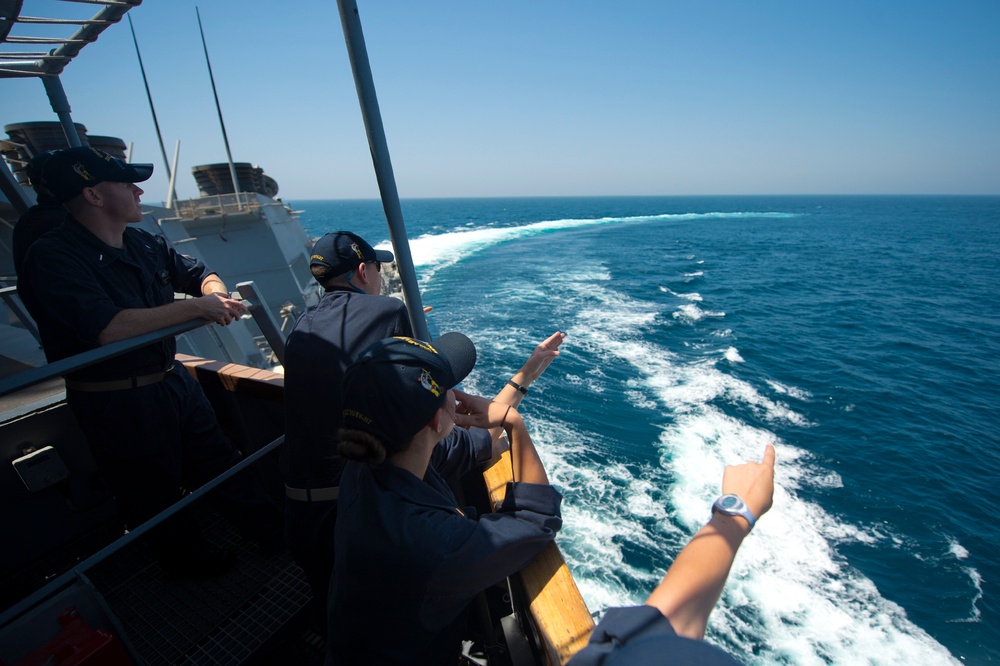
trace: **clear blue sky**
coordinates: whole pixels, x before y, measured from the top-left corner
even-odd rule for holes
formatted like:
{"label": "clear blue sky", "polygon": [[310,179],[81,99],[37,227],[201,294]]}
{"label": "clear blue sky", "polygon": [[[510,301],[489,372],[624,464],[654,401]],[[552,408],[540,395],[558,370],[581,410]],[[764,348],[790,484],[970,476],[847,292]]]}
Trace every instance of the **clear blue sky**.
{"label": "clear blue sky", "polygon": [[[400,196],[411,197],[655,194],[1000,193],[1000,4],[996,0],[803,2],[799,0],[684,2],[661,0],[611,2],[440,0],[358,0]],[[203,0],[199,5],[235,161],[255,162],[279,182],[284,199],[371,198],[378,194],[335,1]],[[150,0],[131,11],[168,152],[181,140],[180,196],[194,196],[193,165],[226,160],[191,0]],[[127,22],[113,27],[66,69],[62,77],[76,118],[90,133],[119,136],[134,143],[133,159],[157,164],[145,198],[152,202],[166,197],[166,179]],[[7,123],[53,118],[39,81],[0,79],[0,122]],[[26,0],[23,14],[42,15],[46,1]]]}

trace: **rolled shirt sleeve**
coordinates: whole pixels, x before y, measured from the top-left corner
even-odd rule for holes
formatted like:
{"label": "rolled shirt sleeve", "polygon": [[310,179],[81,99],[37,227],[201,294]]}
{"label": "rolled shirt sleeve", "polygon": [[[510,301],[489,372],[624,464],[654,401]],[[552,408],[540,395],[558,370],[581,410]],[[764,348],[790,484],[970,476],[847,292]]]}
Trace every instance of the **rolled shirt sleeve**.
{"label": "rolled shirt sleeve", "polygon": [[430,464],[442,477],[451,482],[475,467],[490,460],[492,456],[492,438],[488,430],[477,428],[464,429],[456,426],[446,438],[439,442],[432,453]]}
{"label": "rolled shirt sleeve", "polygon": [[209,268],[201,261],[193,257],[177,252],[173,247],[169,246],[164,238],[160,236],[154,236],[159,246],[159,251],[165,253],[167,264],[170,268],[171,282],[174,291],[197,297],[202,295],[201,285],[205,278],[217,273]]}

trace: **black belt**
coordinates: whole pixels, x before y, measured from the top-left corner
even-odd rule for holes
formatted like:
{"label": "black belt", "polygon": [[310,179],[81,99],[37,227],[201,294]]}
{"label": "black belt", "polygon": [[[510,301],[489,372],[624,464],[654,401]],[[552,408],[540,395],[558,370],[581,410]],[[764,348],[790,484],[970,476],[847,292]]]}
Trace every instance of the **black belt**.
{"label": "black belt", "polygon": [[165,371],[132,377],[126,379],[90,382],[65,379],[65,386],[70,389],[87,392],[101,392],[131,389],[147,386],[161,382],[173,369],[173,365]]}
{"label": "black belt", "polygon": [[303,489],[291,487],[286,484],[286,496],[291,499],[299,501],[310,502],[317,502],[338,500],[339,495],[339,487],[332,487],[309,489]]}

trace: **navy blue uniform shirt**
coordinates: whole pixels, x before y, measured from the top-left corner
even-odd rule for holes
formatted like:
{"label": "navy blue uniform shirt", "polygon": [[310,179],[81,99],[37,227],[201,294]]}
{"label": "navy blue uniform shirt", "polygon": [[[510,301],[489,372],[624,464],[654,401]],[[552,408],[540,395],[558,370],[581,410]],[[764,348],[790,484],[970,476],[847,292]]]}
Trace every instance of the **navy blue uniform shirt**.
{"label": "navy blue uniform shirt", "polygon": [[329,601],[328,664],[441,664],[457,662],[466,610],[476,594],[522,568],[554,538],[562,523],[560,515],[561,494],[548,484],[508,483],[505,500],[496,512],[477,518],[473,508],[460,508],[442,475],[466,471],[489,455],[466,444],[448,445],[446,440],[436,448],[424,480],[387,462],[375,467],[349,462],[342,477],[336,532],[336,559]]}
{"label": "navy blue uniform shirt", "polygon": [[371,344],[387,337],[413,336],[404,302],[396,298],[358,293],[345,288],[333,288],[325,293],[318,304],[307,309],[297,321],[287,340],[284,360],[285,380],[286,441],[282,455],[286,484],[298,488],[323,488],[337,485],[344,462],[336,453],[337,435],[341,419],[341,384],[345,369]]}
{"label": "navy blue uniform shirt", "polygon": [[62,204],[51,197],[39,195],[37,204],[31,207],[17,220],[12,233],[11,241],[15,272],[20,276],[23,263],[28,250],[33,243],[50,231],[60,226],[68,216],[68,212]]}
{"label": "navy blue uniform shirt", "polygon": [[634,607],[609,609],[604,617],[594,630],[586,647],[570,660],[566,666],[738,666],[739,662],[722,650],[704,641],[678,636],[667,618],[655,607],[642,605]]}
{"label": "navy blue uniform shirt", "polygon": [[[201,296],[201,282],[212,273],[200,261],[177,252],[163,238],[134,227],[125,228],[121,250],[107,245],[68,215],[62,225],[34,242],[27,252],[18,283],[18,293],[37,324],[48,361],[52,362],[99,347],[98,336],[118,313],[126,309],[156,307],[174,302],[174,292]],[[73,380],[100,381],[120,379],[162,371],[172,365],[176,348],[174,339],[170,338],[67,375]]]}

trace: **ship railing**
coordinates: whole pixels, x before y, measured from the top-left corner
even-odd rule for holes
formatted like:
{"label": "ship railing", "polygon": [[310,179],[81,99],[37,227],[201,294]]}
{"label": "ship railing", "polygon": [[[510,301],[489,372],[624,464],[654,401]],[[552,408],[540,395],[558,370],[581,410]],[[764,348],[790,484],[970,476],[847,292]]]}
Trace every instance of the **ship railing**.
{"label": "ship railing", "polygon": [[86,352],[41,366],[28,369],[10,377],[0,380],[0,398],[29,387],[67,374],[162,340],[168,337],[180,335],[209,323],[205,319],[188,322],[124,340],[108,344]]}
{"label": "ship railing", "polygon": [[0,298],[2,298],[4,304],[22,324],[25,328],[34,338],[37,342],[41,342],[40,336],[33,320],[28,313],[16,292],[16,286],[0,287]]}
{"label": "ship railing", "polygon": [[[284,434],[243,458],[240,462],[203,485],[163,511],[57,577],[0,614],[0,629],[5,627],[77,582],[87,583],[87,572],[175,514],[200,499],[234,475],[252,465],[284,443]],[[176,336],[212,323],[205,320],[194,320],[117,342],[39,367],[23,371],[11,377],[0,380],[0,397],[16,392],[170,337]]]}
{"label": "ship railing", "polygon": [[[105,345],[74,356],[23,371],[15,375],[0,380],[0,398],[37,384],[59,377],[170,337],[174,337],[210,324],[208,320],[198,319]],[[257,324],[278,360],[283,360],[284,338],[262,298],[257,295],[254,284],[251,280],[238,285],[239,292],[247,305],[249,313]],[[5,303],[10,299],[14,304],[21,305],[16,299],[16,293],[11,294],[15,287],[6,287],[1,290]],[[26,324],[31,321],[29,317],[21,320]]]}
{"label": "ship railing", "polygon": [[285,327],[284,320],[280,328],[274,319],[262,295],[259,294],[253,281],[247,281],[236,284],[238,291],[263,336],[266,343],[278,364],[284,364],[285,340],[283,331]]}
{"label": "ship railing", "polygon": [[215,488],[273,451],[284,443],[285,437],[281,435],[252,454],[243,458],[236,464],[144,523],[133,529],[96,553],[85,559],[68,571],[58,576],[44,586],[15,604],[0,614],[0,629],[23,616],[32,609],[42,604],[78,581],[86,581],[86,572],[92,569],[112,555],[118,552],[183,509],[198,501]]}
{"label": "ship railing", "polygon": [[241,197],[235,194],[227,194],[211,195],[195,199],[184,200],[176,202],[175,210],[178,217],[189,219],[203,217],[241,214],[258,211],[261,207],[261,203],[253,194],[244,192]]}

